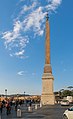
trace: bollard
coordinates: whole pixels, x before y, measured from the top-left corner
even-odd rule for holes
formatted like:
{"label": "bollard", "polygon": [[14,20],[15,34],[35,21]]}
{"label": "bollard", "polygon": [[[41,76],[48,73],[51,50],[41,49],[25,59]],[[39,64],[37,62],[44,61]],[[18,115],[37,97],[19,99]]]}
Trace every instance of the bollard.
{"label": "bollard", "polygon": [[42,107],[42,103],[40,103],[40,107]]}
{"label": "bollard", "polygon": [[37,103],[35,106],[35,109],[37,109]]}
{"label": "bollard", "polygon": [[17,117],[21,117],[21,109],[17,109]]}
{"label": "bollard", "polygon": [[32,109],[29,105],[28,110],[28,112],[32,112]]}

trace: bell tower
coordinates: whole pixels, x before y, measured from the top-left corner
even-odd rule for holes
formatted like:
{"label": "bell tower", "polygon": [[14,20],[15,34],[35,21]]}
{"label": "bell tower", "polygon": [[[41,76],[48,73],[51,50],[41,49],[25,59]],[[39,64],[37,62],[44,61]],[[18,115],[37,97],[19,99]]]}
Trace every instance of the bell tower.
{"label": "bell tower", "polygon": [[46,20],[46,36],[45,43],[46,41],[45,46],[45,61],[44,72],[42,78],[42,90],[41,101],[43,105],[54,105],[55,101],[55,99],[53,89],[53,84],[54,78],[52,74],[52,71],[50,59],[50,28],[48,19],[48,15],[47,13]]}

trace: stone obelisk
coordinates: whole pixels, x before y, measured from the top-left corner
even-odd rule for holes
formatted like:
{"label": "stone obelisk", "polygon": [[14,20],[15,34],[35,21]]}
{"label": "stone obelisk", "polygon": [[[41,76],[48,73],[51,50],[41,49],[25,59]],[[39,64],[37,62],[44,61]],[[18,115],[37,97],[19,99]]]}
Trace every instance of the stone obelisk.
{"label": "stone obelisk", "polygon": [[54,105],[55,101],[53,89],[53,84],[54,78],[52,74],[52,70],[50,60],[50,28],[48,19],[48,15],[47,13],[46,20],[46,42],[45,47],[46,45],[45,49],[46,47],[45,61],[44,72],[42,78],[42,88],[41,103],[44,105]]}

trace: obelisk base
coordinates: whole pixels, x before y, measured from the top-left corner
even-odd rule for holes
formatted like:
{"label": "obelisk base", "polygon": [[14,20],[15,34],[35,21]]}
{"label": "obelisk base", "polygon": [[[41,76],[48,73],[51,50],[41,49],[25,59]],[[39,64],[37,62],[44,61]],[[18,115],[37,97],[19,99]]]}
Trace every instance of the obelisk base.
{"label": "obelisk base", "polygon": [[53,94],[42,94],[41,99],[42,105],[54,105],[55,103],[55,98]]}
{"label": "obelisk base", "polygon": [[42,105],[54,105],[55,103],[55,98],[53,90],[53,84],[54,78],[52,74],[50,73],[43,73],[42,80],[42,92],[41,99]]}

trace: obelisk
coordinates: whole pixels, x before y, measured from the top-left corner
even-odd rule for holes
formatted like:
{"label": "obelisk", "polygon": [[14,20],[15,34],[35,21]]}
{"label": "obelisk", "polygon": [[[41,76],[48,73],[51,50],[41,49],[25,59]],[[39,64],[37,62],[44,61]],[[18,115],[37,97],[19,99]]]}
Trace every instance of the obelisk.
{"label": "obelisk", "polygon": [[54,105],[55,101],[55,99],[53,89],[53,84],[54,78],[52,74],[52,71],[50,59],[50,28],[48,19],[48,15],[47,13],[46,20],[46,37],[45,50],[46,48],[45,57],[45,61],[44,72],[42,78],[42,88],[41,103],[44,105]]}

